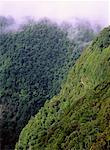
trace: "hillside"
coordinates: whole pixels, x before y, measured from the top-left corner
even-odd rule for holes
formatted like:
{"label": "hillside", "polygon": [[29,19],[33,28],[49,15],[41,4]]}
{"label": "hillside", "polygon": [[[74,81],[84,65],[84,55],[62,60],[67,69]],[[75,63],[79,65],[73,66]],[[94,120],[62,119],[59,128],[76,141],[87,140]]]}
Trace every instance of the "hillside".
{"label": "hillside", "polygon": [[22,131],[19,137],[19,141],[16,145],[16,150],[24,150],[28,149],[35,150],[110,150],[110,27],[107,28],[105,28],[83,53],[75,65],[70,71],[67,78],[67,81],[58,95],[53,97],[50,101],[47,101],[43,107],[39,111],[35,117],[32,117],[30,121]]}
{"label": "hillside", "polygon": [[[8,19],[4,17],[0,17],[0,30],[2,31],[0,34],[0,146],[2,150],[6,149],[13,149],[14,146],[22,129],[27,123],[31,116],[34,116],[38,111],[44,104],[47,99],[51,99],[54,95],[58,94],[60,90],[62,84],[66,78],[68,71],[75,62],[80,55],[82,51],[82,46],[86,46],[88,42],[92,40],[95,35],[93,30],[90,27],[87,31],[90,31],[87,42],[84,42],[85,38],[81,39],[79,43],[74,41],[75,37],[72,40],[68,38],[68,34],[66,30],[64,30],[55,23],[48,20],[42,20],[38,22],[28,22],[27,24],[23,24],[18,30],[12,30],[13,26],[10,25],[14,23],[14,20],[11,18]],[[76,35],[77,38],[81,36],[85,35],[86,31],[82,33],[83,27],[78,34],[80,35]]]}
{"label": "hillside", "polygon": [[23,26],[20,31],[14,32],[10,32],[4,33],[0,35],[0,93],[1,123],[0,121],[1,130],[0,132],[2,149],[12,149],[12,145],[14,145],[19,134],[21,130],[25,125],[32,115],[36,114],[40,107],[44,104],[45,100],[49,99],[53,96],[58,93],[60,89],[60,85],[66,75],[66,73],[70,66],[72,50],[72,45],[66,34],[56,25],[51,23],[45,22],[40,22],[36,24],[28,24]]}

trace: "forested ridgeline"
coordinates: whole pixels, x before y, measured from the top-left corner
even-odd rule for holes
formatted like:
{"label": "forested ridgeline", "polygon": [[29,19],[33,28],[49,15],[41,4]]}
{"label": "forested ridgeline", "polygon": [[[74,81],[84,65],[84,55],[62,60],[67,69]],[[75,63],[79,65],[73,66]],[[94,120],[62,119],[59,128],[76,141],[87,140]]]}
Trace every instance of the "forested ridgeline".
{"label": "forested ridgeline", "polygon": [[[29,119],[37,113],[40,108],[44,105],[45,101],[51,99],[55,95],[59,93],[61,86],[64,82],[66,80],[67,74],[70,69],[80,55],[82,51],[94,37],[96,33],[90,25],[84,24],[78,24],[73,28],[66,25],[62,26],[59,26],[51,21],[47,20],[42,20],[37,22],[33,21],[27,23],[22,25],[17,29],[15,31],[15,26],[13,18],[0,17],[0,130],[0,139],[1,149],[13,149],[15,144],[22,129],[27,123]],[[85,34],[88,33],[88,36]]]}
{"label": "forested ridgeline", "polygon": [[50,101],[46,101],[45,105],[39,111],[36,116],[31,119],[26,126],[22,131],[19,137],[19,140],[16,145],[16,150],[25,150],[29,149],[34,150],[110,150],[110,27],[103,30],[84,51],[81,56],[76,63],[69,72],[66,82],[58,95],[53,97]]}

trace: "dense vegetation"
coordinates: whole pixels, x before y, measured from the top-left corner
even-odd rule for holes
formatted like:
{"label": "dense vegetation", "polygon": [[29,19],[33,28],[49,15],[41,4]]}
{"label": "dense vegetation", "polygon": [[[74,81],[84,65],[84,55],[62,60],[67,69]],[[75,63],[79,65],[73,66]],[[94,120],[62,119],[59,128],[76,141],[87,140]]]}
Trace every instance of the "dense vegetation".
{"label": "dense vegetation", "polygon": [[80,58],[75,65],[70,71],[67,78],[67,81],[58,95],[53,97],[50,101],[46,101],[45,105],[41,108],[36,116],[32,118],[26,126],[22,131],[20,135],[19,140],[16,146],[16,150],[24,150],[28,149],[35,150],[110,150],[110,27],[103,30],[100,34],[92,43],[83,53]]}
{"label": "dense vegetation", "polygon": [[[38,110],[42,106],[46,99],[50,99],[54,95],[58,93],[60,89],[60,84],[69,67],[71,58],[72,50],[72,45],[67,36],[60,28],[53,24],[39,23],[35,25],[27,25],[23,26],[20,32],[2,34],[0,37],[0,102],[2,109],[2,129],[1,133],[2,141],[1,140],[2,146],[10,145],[8,144],[12,143],[13,144],[19,134],[20,130],[24,127],[25,123],[29,120],[30,116],[34,115]],[[7,149],[11,149],[11,147],[7,147]]]}
{"label": "dense vegetation", "polygon": [[[20,132],[30,118],[32,116],[36,114],[41,106],[43,106],[44,102],[48,99],[48,100],[58,93],[60,90],[61,85],[69,69],[74,64],[76,60],[80,55],[82,50],[81,47],[85,39],[81,40],[80,47],[79,49],[78,45],[80,44],[73,39],[68,38],[68,31],[51,22],[47,20],[42,20],[38,22],[28,22],[28,24],[22,25],[19,29],[19,31],[12,31],[11,25],[14,23],[14,20],[11,18],[0,17],[0,32],[1,30],[0,39],[0,143],[1,149],[12,149],[18,137]],[[94,35],[94,31],[90,31],[91,35]],[[90,39],[88,36],[88,42],[92,40],[90,35]],[[76,35],[77,37],[81,35]]]}

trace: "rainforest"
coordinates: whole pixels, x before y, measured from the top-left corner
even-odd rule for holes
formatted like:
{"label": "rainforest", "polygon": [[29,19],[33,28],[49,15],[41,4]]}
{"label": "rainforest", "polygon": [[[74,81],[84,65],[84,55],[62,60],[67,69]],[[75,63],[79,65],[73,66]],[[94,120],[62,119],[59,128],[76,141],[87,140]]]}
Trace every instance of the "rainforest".
{"label": "rainforest", "polygon": [[48,18],[44,18],[37,20],[31,18],[27,18],[27,21],[20,24],[17,24],[13,17],[0,16],[0,150],[77,150],[110,150],[110,26],[106,27],[103,27],[99,24],[93,24],[87,20],[77,20],[74,24],[67,22],[59,23]]}

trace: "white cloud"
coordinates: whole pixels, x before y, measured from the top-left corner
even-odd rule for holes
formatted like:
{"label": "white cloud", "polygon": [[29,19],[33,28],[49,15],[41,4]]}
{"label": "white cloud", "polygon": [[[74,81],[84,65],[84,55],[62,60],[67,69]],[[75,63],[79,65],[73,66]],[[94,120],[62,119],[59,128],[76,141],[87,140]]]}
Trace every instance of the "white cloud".
{"label": "white cloud", "polygon": [[102,0],[93,1],[95,0],[85,0],[87,1],[82,0],[72,1],[74,0],[66,1],[68,0],[63,0],[57,1],[59,0],[54,1],[54,0],[49,1],[45,0],[35,1],[36,0],[30,1],[25,1],[27,0],[20,1],[22,0],[16,1],[12,1],[8,0],[6,1],[0,1],[0,15],[4,15],[6,16],[10,15],[20,20],[21,17],[26,16],[33,16],[37,18],[46,17],[50,17],[48,18],[59,20],[59,21],[66,20],[71,20],[76,17],[87,18],[93,21],[96,21],[101,23],[105,25],[108,25],[109,19],[109,4],[108,6],[109,1],[105,0],[101,1]]}

